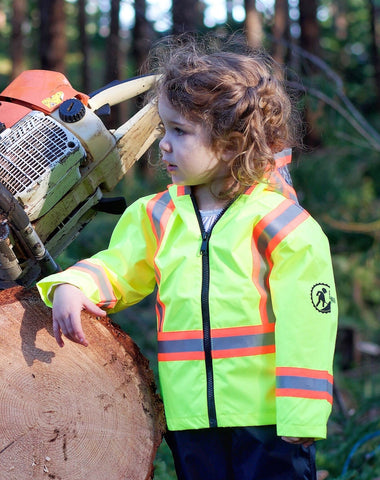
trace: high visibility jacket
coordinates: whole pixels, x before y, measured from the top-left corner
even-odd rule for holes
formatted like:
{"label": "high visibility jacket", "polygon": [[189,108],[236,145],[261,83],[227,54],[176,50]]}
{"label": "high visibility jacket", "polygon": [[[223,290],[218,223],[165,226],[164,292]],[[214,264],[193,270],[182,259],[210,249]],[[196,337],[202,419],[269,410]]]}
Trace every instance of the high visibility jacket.
{"label": "high visibility jacket", "polygon": [[297,203],[293,189],[279,178],[279,182],[260,183],[249,188],[220,215],[209,234],[204,232],[198,209],[188,187],[173,185],[163,192],[139,199],[126,210],[115,229],[108,249],[76,264],[63,272],[52,275],[39,282],[38,287],[46,304],[51,306],[51,290],[56,284],[66,282],[78,286],[93,302],[114,312],[134,304],[158,287],[156,304],[159,372],[160,385],[169,430],[176,430],[234,426],[277,424],[278,435],[324,438],[332,401],[332,364],[337,322],[337,303],[328,241],[315,220]]}

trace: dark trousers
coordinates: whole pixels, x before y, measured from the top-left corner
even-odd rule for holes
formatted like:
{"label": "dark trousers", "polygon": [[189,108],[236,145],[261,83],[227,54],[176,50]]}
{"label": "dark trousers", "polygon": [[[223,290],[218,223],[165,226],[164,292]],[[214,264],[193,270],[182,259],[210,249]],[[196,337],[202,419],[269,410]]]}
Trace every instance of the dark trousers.
{"label": "dark trousers", "polygon": [[315,445],[305,448],[299,445],[293,445],[286,442],[276,435],[275,426],[265,426],[261,427],[239,427],[175,431],[167,431],[166,440],[172,452],[178,480],[316,480],[315,453]]}

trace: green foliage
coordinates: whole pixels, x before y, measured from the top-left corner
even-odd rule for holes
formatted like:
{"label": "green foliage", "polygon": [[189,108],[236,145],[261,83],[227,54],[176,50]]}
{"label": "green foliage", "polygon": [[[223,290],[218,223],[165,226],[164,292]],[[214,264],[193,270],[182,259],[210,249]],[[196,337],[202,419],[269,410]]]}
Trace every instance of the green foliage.
{"label": "green foliage", "polygon": [[[337,375],[340,393],[349,392],[349,402],[358,408],[352,408],[344,414],[335,404],[329,424],[329,433],[326,440],[317,442],[317,468],[329,471],[328,480],[373,480],[380,476],[380,428],[379,391],[365,395],[367,389],[365,385],[370,380],[363,377],[349,380]],[[378,365],[372,369],[378,369]]]}
{"label": "green foliage", "polygon": [[[370,109],[375,97],[373,77],[374,72],[369,57],[370,31],[369,2],[362,0],[348,0],[337,5],[329,0],[323,0],[319,3],[330,11],[325,20],[320,22],[321,32],[321,45],[323,49],[323,58],[329,65],[334,66],[335,71],[344,79],[345,89],[349,97],[356,105]],[[342,13],[338,16],[335,15],[340,9]]]}

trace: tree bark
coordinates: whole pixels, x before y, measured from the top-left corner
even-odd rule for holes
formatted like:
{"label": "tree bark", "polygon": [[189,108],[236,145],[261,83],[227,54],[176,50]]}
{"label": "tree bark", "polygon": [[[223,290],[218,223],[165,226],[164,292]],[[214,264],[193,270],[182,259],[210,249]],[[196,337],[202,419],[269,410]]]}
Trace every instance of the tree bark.
{"label": "tree bark", "polygon": [[162,404],[155,392],[153,376],[147,361],[130,338],[108,320],[97,320],[86,313],[82,313],[82,322],[90,343],[87,349],[68,341],[62,350],[57,346],[52,332],[51,311],[42,303],[36,289],[27,290],[17,287],[0,292],[0,407],[1,411],[0,434],[0,454],[1,478],[22,480],[30,478],[41,480],[48,478],[66,480],[145,480],[152,478],[153,460],[164,430],[164,421]]}
{"label": "tree bark", "polygon": [[135,69],[137,73],[139,73],[146,60],[154,38],[154,32],[152,27],[146,17],[146,0],[135,0],[134,4],[135,6],[135,22],[133,30],[132,47],[132,51],[135,62]]}
{"label": "tree bark", "polygon": [[[120,63],[121,59],[120,50],[120,22],[119,18],[120,10],[120,0],[111,0],[110,21],[110,27],[109,34],[107,38],[106,49],[105,68],[105,85],[116,80],[120,80]],[[112,107],[111,116],[102,118],[108,129],[113,129],[118,127],[121,122],[121,108],[119,104]]]}
{"label": "tree bark", "polygon": [[120,79],[120,45],[119,41],[120,25],[119,17],[120,11],[120,0],[111,0],[110,21],[110,28],[106,46],[106,62],[105,82],[107,83]]}
{"label": "tree bark", "polygon": [[273,36],[273,40],[272,53],[273,57],[277,62],[281,64],[285,64],[288,50],[287,46],[289,42],[290,38],[289,29],[289,9],[288,0],[276,0],[275,5],[274,21],[272,30]]}
{"label": "tree bark", "polygon": [[198,31],[201,24],[201,13],[200,4],[199,0],[173,0],[172,3],[173,34],[180,34],[186,32],[194,32]]}
{"label": "tree bark", "polygon": [[[135,70],[138,75],[144,70],[143,67],[147,59],[155,34],[152,26],[146,17],[146,0],[135,0],[134,4],[135,6],[135,22],[133,30],[132,47],[132,52],[135,64]],[[156,174],[155,170],[150,167],[148,162],[149,158],[149,154],[145,153],[134,167],[141,171],[144,177],[153,180],[153,178]],[[137,99],[137,104],[141,103],[141,99]]]}
{"label": "tree bark", "polygon": [[317,17],[317,0],[299,0],[300,24],[301,33],[300,38],[300,46],[307,51],[319,57],[320,51],[320,47],[319,43],[320,37],[320,31],[318,22]]}
{"label": "tree bark", "polygon": [[10,49],[12,65],[12,71],[11,78],[13,79],[17,77],[24,69],[24,46],[23,44],[24,38],[22,30],[23,24],[25,22],[26,10],[26,0],[14,0],[12,4],[13,8],[12,23],[12,28]]}
{"label": "tree bark", "polygon": [[330,7],[332,14],[333,18],[333,22],[335,34],[338,39],[345,41],[348,36],[348,32],[347,9],[347,3],[343,0],[336,0]]}
{"label": "tree bark", "polygon": [[370,51],[371,61],[373,66],[374,72],[374,86],[376,94],[376,109],[380,109],[380,68],[379,41],[380,35],[379,14],[380,8],[376,5],[374,0],[369,0],[370,31],[371,33],[370,47]]}
{"label": "tree bark", "polygon": [[[319,36],[320,32],[317,16],[317,0],[299,0],[300,22],[301,35],[300,36],[300,47],[315,56],[319,56],[320,52]],[[310,147],[317,147],[321,145],[321,134],[317,123],[321,113],[316,109],[311,109],[309,98],[306,97],[304,112],[304,117],[307,128],[304,140],[306,145]],[[318,73],[318,67],[310,61],[303,73],[311,79],[313,75]]]}
{"label": "tree bark", "polygon": [[79,39],[80,44],[79,49],[82,54],[81,68],[82,90],[84,92],[90,92],[91,90],[90,80],[89,59],[89,43],[87,34],[86,29],[87,20],[86,11],[86,0],[78,0],[78,17]]}
{"label": "tree bark", "polygon": [[261,14],[257,11],[256,6],[255,0],[244,0],[244,4],[246,13],[245,26],[245,30],[247,41],[249,46],[254,49],[262,47],[263,39],[263,35],[262,18]]}
{"label": "tree bark", "polygon": [[58,71],[65,74],[65,58],[67,50],[66,27],[66,21],[64,4],[64,0],[39,0],[40,18],[40,61],[42,69]]}

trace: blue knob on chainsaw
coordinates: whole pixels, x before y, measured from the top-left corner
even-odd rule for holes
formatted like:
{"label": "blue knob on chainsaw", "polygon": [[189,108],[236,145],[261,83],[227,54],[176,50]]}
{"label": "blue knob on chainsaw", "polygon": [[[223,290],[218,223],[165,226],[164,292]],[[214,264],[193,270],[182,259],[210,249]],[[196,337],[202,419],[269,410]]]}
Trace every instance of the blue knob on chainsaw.
{"label": "blue knob on chainsaw", "polygon": [[72,98],[65,101],[59,106],[59,115],[62,120],[67,123],[74,123],[82,119],[86,112],[85,106],[80,100],[76,98]]}

